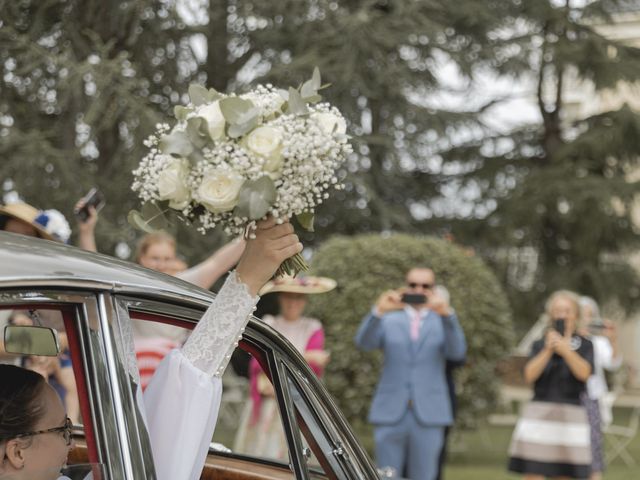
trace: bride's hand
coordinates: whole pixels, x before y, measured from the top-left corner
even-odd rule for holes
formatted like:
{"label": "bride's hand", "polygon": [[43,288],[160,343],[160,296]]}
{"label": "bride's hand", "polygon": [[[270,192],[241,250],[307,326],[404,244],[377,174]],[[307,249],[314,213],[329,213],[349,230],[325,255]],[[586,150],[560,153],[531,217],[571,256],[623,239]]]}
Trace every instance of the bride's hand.
{"label": "bride's hand", "polygon": [[236,269],[237,276],[248,286],[251,295],[256,295],[263,285],[270,280],[282,262],[288,258],[302,251],[302,245],[294,231],[293,226],[288,222],[278,225],[272,217],[259,221],[254,232],[255,238],[248,240],[243,254]]}

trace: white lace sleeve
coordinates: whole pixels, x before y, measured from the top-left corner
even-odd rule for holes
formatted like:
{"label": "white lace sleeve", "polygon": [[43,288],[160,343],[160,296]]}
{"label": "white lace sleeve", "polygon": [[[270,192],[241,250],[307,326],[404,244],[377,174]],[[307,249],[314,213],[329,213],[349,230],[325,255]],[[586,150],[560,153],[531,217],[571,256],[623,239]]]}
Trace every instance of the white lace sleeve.
{"label": "white lace sleeve", "polygon": [[260,297],[251,297],[246,285],[240,281],[234,271],[230,274],[225,283],[191,334],[182,348],[183,355],[196,367],[209,375],[221,377],[242,334],[251,314],[255,309],[255,305]]}

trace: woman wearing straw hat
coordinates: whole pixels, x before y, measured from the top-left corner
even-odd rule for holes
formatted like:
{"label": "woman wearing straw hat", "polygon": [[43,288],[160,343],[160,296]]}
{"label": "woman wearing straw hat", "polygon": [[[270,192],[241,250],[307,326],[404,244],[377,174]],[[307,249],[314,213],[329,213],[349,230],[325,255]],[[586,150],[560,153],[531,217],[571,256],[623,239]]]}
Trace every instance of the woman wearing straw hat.
{"label": "woman wearing straw hat", "polygon": [[[308,294],[325,293],[335,288],[336,282],[330,278],[306,276],[307,277],[284,277],[275,279],[264,286],[259,294],[278,293],[278,303],[280,312],[277,316],[265,315],[263,321],[285,336],[304,357],[317,375],[321,376],[325,367],[329,360],[329,354],[324,349],[324,331],[320,322],[316,319],[303,316]],[[235,440],[234,451],[274,459],[287,459],[288,450],[272,387],[256,360],[252,359],[250,365],[250,400],[247,405]]]}
{"label": "woman wearing straw hat", "polygon": [[71,234],[71,230],[68,223],[63,215],[58,210],[39,210],[32,206],[21,202],[0,206],[0,230],[30,236],[67,243]]}

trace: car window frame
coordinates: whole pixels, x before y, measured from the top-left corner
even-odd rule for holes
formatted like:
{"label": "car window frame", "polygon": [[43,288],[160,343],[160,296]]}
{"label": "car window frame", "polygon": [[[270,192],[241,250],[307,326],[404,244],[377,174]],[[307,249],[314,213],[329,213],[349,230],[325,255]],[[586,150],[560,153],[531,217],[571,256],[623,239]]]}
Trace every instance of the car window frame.
{"label": "car window frame", "polygon": [[[120,380],[124,370],[118,358],[114,355],[112,297],[109,292],[82,289],[50,288],[35,286],[0,288],[0,309],[57,310],[62,313],[66,332],[74,351],[72,364],[79,395],[83,392],[87,398],[79,400],[84,423],[82,435],[87,443],[89,462],[105,464],[106,478],[138,478],[136,474],[145,472],[144,460],[135,454],[141,450],[132,447],[131,435],[136,429],[128,429],[124,414],[126,407],[122,401],[123,386]],[[73,312],[73,318],[69,318],[64,312]],[[74,428],[74,436],[79,434]]]}

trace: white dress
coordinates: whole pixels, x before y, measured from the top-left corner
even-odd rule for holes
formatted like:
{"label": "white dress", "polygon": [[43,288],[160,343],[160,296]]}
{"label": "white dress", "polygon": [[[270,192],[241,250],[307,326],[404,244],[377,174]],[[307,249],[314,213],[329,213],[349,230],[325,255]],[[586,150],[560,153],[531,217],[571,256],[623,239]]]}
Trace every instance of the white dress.
{"label": "white dress", "polygon": [[145,415],[153,453],[156,472],[158,480],[199,480],[206,458],[209,445],[212,439],[221,402],[222,388],[222,376],[259,297],[251,297],[245,284],[241,283],[233,271],[181,349],[174,349],[160,364],[143,395]]}

